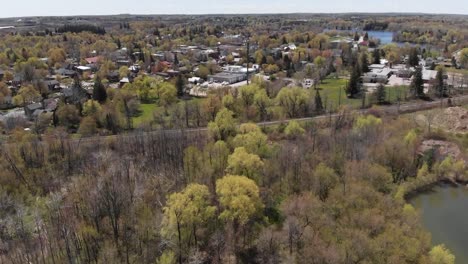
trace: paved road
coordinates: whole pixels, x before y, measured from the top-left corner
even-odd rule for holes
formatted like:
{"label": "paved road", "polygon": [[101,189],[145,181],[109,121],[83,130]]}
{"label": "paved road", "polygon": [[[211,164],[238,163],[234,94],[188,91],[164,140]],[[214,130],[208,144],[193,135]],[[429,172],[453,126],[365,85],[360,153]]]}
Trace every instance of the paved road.
{"label": "paved road", "polygon": [[[133,132],[125,134],[106,136],[99,136],[77,139],[68,139],[73,142],[80,144],[86,144],[99,143],[108,140],[113,140],[122,141],[136,137],[149,136],[160,136],[158,135],[173,136],[183,134],[188,134],[205,133],[209,130],[205,127],[201,128],[185,129],[160,130],[147,132]],[[448,99],[429,102],[421,102],[409,103],[398,105],[385,106],[381,108],[384,114],[389,115],[395,115],[403,113],[410,113],[441,107],[448,107]],[[264,122],[256,123],[260,126],[272,126],[277,125],[291,121],[313,121],[333,119],[341,115],[336,113],[334,114],[328,114],[319,116],[285,120]],[[451,98],[452,104],[460,105],[468,103],[468,95],[465,95]],[[360,110],[356,110],[355,113],[365,114],[369,112],[369,109],[364,109]]]}

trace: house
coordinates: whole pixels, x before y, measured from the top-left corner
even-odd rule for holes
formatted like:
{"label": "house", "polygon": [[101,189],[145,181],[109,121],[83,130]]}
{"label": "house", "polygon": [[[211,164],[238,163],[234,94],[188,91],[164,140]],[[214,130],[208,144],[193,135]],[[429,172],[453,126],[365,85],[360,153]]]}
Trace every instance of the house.
{"label": "house", "polygon": [[50,99],[45,99],[43,102],[44,110],[47,112],[53,112],[57,109],[58,105],[59,98],[52,98]]}
{"label": "house", "polygon": [[35,115],[34,116],[35,112],[37,117],[38,112],[37,111],[44,109],[42,103],[33,103],[24,107],[24,111],[26,116],[32,121]]}
{"label": "house", "polygon": [[130,81],[128,77],[123,77],[125,78],[122,78],[119,82],[120,87],[122,87],[126,84],[131,82]]}
{"label": "house", "polygon": [[45,81],[44,83],[47,87],[49,91],[55,91],[60,89],[60,83],[56,80],[47,80],[49,81]]}
{"label": "house", "polygon": [[209,75],[208,77],[208,81],[210,82],[223,83],[232,84],[247,80],[247,76],[245,73],[237,72],[222,72],[214,75]]}
{"label": "house", "polygon": [[408,68],[401,68],[396,71],[396,76],[400,78],[404,78],[408,79],[411,78],[412,74],[413,74],[413,70]]}
{"label": "house", "polygon": [[188,78],[188,82],[192,84],[198,84],[202,83],[202,79],[199,77],[190,77],[192,78]]}
{"label": "house", "polygon": [[436,79],[437,73],[437,71],[433,70],[429,70],[423,69],[422,73],[423,77],[424,83],[428,83],[432,80]]}
{"label": "house", "polygon": [[58,74],[62,76],[70,77],[71,78],[75,77],[77,73],[73,70],[68,69],[64,68],[61,68],[56,71],[56,74]]}
{"label": "house", "polygon": [[85,61],[89,64],[94,64],[98,63],[98,62],[100,59],[100,57],[98,56],[95,57],[85,58]]}
{"label": "house", "polygon": [[111,71],[113,72],[109,72],[106,77],[108,81],[112,83],[116,83],[120,81],[120,75],[118,71]]}
{"label": "house", "polygon": [[79,72],[82,74],[86,72],[91,72],[92,68],[91,70],[91,67],[85,66],[77,66],[76,68],[78,71]]}
{"label": "house", "polygon": [[308,89],[312,87],[314,84],[315,83],[314,80],[310,79],[304,79],[302,83],[302,85],[303,87]]}
{"label": "house", "polygon": [[377,72],[379,71],[372,71],[374,72],[369,72],[364,74],[362,77],[362,81],[365,83],[381,83],[386,84],[388,81],[389,75],[388,71],[383,71]]}
{"label": "house", "polygon": [[386,66],[382,64],[371,64],[370,66],[369,64],[369,68],[372,72],[372,70],[383,70]]}

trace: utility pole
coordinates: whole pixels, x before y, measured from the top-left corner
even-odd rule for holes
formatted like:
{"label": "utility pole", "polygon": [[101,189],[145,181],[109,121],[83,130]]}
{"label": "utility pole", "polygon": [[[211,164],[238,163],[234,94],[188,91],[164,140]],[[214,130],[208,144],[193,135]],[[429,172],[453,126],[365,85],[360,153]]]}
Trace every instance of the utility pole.
{"label": "utility pole", "polygon": [[341,95],[343,87],[340,87],[339,90],[339,96],[338,101],[339,99],[338,104],[338,106],[341,106],[341,96],[343,95]]}
{"label": "utility pole", "polygon": [[249,57],[250,49],[250,44],[249,40],[250,40],[248,36],[247,37],[247,41],[246,46],[247,52],[246,50],[247,62],[247,85],[249,85],[249,65],[250,55]]}

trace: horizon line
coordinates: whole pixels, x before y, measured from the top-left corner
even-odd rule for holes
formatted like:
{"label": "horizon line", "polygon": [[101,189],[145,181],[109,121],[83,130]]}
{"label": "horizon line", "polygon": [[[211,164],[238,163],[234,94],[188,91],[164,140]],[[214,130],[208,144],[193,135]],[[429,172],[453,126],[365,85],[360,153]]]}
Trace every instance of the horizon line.
{"label": "horizon line", "polygon": [[0,19],[10,19],[33,18],[49,18],[72,17],[85,17],[108,16],[108,17],[115,16],[207,16],[211,15],[213,16],[242,15],[354,15],[352,14],[361,15],[431,15],[436,16],[440,15],[453,16],[468,16],[468,13],[441,13],[419,12],[365,12],[354,11],[350,12],[269,12],[261,13],[263,12],[241,13],[228,13],[230,12],[222,13],[164,13],[166,14],[150,13],[145,14],[129,13],[103,14],[90,14],[58,15],[34,15],[22,16],[0,17]]}

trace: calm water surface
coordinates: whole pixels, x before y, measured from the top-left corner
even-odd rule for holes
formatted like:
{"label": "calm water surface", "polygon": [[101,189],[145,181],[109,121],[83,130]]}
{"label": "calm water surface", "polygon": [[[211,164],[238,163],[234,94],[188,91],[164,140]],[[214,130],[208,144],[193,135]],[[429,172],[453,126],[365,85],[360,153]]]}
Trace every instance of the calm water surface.
{"label": "calm water surface", "polygon": [[449,248],[456,257],[456,264],[464,264],[468,263],[468,189],[463,187],[456,188],[447,186],[439,186],[434,188],[431,192],[421,194],[411,200],[412,205],[421,210],[424,227],[432,234],[432,239],[433,245],[444,244]]}

